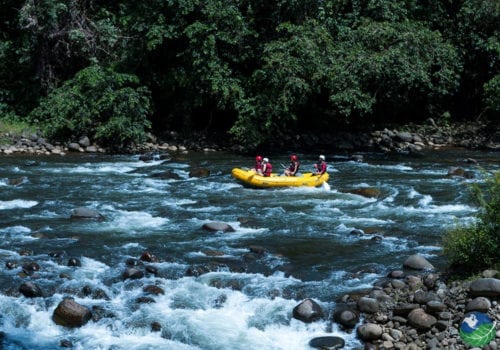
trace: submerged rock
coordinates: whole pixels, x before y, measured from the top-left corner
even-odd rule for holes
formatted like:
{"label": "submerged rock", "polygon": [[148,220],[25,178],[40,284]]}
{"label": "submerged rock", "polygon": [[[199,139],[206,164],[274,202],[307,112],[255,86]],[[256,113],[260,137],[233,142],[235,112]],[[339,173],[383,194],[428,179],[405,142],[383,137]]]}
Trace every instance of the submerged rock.
{"label": "submerged rock", "polygon": [[211,222],[203,224],[202,228],[205,230],[213,232],[235,232],[235,229],[230,225],[226,223],[220,222]]}
{"label": "submerged rock", "polygon": [[325,315],[321,307],[318,303],[311,299],[306,299],[298,305],[293,309],[293,317],[306,323],[310,323],[316,321],[320,319]]}
{"label": "submerged rock", "polygon": [[26,297],[30,298],[43,297],[43,293],[41,289],[38,285],[31,282],[27,282],[22,284],[19,288],[19,292],[25,296]]}
{"label": "submerged rock", "polygon": [[97,211],[89,208],[84,207],[80,207],[74,209],[71,215],[71,219],[89,219],[100,220],[104,220],[104,216],[102,215]]}

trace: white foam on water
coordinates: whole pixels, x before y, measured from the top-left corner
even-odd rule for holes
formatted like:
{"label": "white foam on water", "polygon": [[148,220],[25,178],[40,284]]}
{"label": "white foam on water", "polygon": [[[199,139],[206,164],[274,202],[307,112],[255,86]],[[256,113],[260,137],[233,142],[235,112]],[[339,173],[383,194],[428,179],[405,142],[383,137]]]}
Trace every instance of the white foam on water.
{"label": "white foam on water", "polygon": [[31,200],[13,199],[15,200],[1,201],[0,202],[0,210],[5,210],[16,209],[20,208],[21,209],[25,209],[33,207],[37,205],[39,203],[36,201]]}
{"label": "white foam on water", "polygon": [[430,195],[425,195],[418,201],[418,205],[421,207],[428,207],[429,205],[433,200],[432,196]]}
{"label": "white foam on water", "polygon": [[20,235],[26,235],[31,233],[33,231],[29,228],[21,225],[15,225],[17,226],[12,226],[0,229],[0,234]]}
{"label": "white foam on water", "polygon": [[407,196],[408,196],[409,199],[413,199],[422,195],[412,187],[411,187],[409,191]]}
{"label": "white foam on water", "polygon": [[180,199],[172,198],[170,199],[165,199],[161,201],[161,206],[166,206],[176,209],[174,208],[181,209],[188,209],[183,207],[188,205],[195,204],[198,202],[196,200],[188,199]]}
{"label": "white foam on water", "polygon": [[[216,289],[189,279],[178,280],[173,290],[166,286],[166,294],[158,299],[156,305],[151,304],[144,306],[145,313],[149,318],[158,320],[168,332],[172,338],[191,343],[204,349],[306,349],[309,340],[318,334],[324,335],[326,327],[326,322],[316,322],[309,325],[291,318],[291,311],[299,302],[277,298],[272,300],[265,298],[251,298],[240,292],[227,289]],[[213,303],[221,294],[225,295],[225,302],[219,307],[213,307]],[[345,338],[346,334],[338,334]]]}
{"label": "white foam on water", "polygon": [[377,224],[385,224],[383,225],[389,224],[393,224],[394,222],[393,220],[389,219],[381,219],[370,217],[359,217],[361,216],[354,217],[345,215],[340,218],[340,220],[346,224],[351,223],[355,223],[372,224],[370,225]]}
{"label": "white foam on water", "polygon": [[[142,161],[125,162],[121,162],[106,162],[86,163],[76,166],[53,168],[47,170],[48,172],[57,173],[87,174],[92,173],[115,173],[122,174],[129,173],[139,168],[142,168],[154,166],[161,164],[163,161],[142,162]],[[144,175],[138,174],[128,174],[134,176],[142,176]]]}
{"label": "white foam on water", "polygon": [[444,205],[427,205],[420,207],[407,206],[403,207],[398,207],[398,209],[404,212],[409,213],[426,213],[430,215],[433,214],[444,214],[449,213],[447,214],[458,213],[472,213],[476,211],[476,209],[468,205],[462,204],[446,204]]}
{"label": "white foam on water", "polygon": [[204,207],[197,207],[199,208],[193,207],[186,207],[185,209],[190,211],[191,212],[195,212],[199,213],[208,212],[212,213],[217,212],[223,211],[225,209],[218,206],[208,206]]}
{"label": "white foam on water", "polygon": [[122,230],[128,233],[134,233],[134,232],[149,228],[157,228],[161,227],[170,221],[168,218],[154,216],[147,212],[139,211],[135,211],[115,210],[108,215],[104,215],[111,220],[101,223],[100,222],[100,227],[103,231],[110,230],[116,231],[117,230]]}
{"label": "white foam on water", "polygon": [[402,172],[406,172],[414,170],[415,169],[410,166],[402,164],[390,165],[377,164],[361,163],[355,163],[358,167],[369,168],[373,168],[391,170],[397,170]]}

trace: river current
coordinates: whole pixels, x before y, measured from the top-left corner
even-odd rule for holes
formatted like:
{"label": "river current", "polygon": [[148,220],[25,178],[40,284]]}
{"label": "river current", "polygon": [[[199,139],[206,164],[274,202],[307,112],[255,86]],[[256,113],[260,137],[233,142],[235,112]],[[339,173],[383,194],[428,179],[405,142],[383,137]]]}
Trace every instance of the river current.
{"label": "river current", "polygon": [[[439,269],[445,265],[441,247],[442,233],[456,225],[473,221],[477,210],[468,194],[471,183],[481,183],[488,172],[500,170],[499,153],[449,150],[431,152],[417,158],[365,154],[363,162],[345,161],[327,153],[329,184],[319,188],[249,189],[235,181],[230,174],[232,167],[251,167],[253,158],[225,153],[189,154],[144,163],[135,155],[74,155],[41,157],[17,156],[0,156],[0,325],[2,349],[61,349],[61,340],[71,341],[73,349],[246,349],[307,349],[311,338],[329,335],[343,337],[347,350],[361,345],[354,334],[342,331],[329,317],[308,325],[292,317],[292,309],[306,298],[313,298],[329,315],[342,295],[370,286],[393,269],[400,269],[408,255],[421,254]],[[55,325],[51,317],[59,302],[67,296],[102,315],[79,328],[71,329]],[[160,261],[143,264],[153,267],[155,272],[136,280],[121,278],[129,262],[138,261],[144,251],[154,254]],[[105,217],[104,221],[70,220],[73,210],[79,207],[94,209]],[[35,282],[44,292],[43,298],[25,298],[17,289],[25,281]],[[236,230],[232,233],[208,232],[201,227],[211,221],[228,223]],[[147,302],[139,302],[145,285],[155,285],[165,291]],[[348,192],[361,187],[377,188],[381,194],[378,198],[369,198]],[[446,176],[452,165],[474,173],[474,179]],[[303,171],[311,170],[317,154],[299,154]],[[42,268],[30,277],[22,273],[22,264],[36,261]],[[212,175],[202,178],[189,177],[189,172],[201,168],[209,169]],[[287,154],[269,156],[275,168],[288,161]],[[264,255],[249,254],[251,246],[261,246],[266,250]],[[72,257],[82,262],[80,267],[67,266]],[[17,267],[8,270],[7,262],[15,262]],[[151,331],[153,322],[161,327],[159,331]],[[167,171],[172,178],[156,176]],[[363,235],[351,234],[355,230],[363,230]]]}

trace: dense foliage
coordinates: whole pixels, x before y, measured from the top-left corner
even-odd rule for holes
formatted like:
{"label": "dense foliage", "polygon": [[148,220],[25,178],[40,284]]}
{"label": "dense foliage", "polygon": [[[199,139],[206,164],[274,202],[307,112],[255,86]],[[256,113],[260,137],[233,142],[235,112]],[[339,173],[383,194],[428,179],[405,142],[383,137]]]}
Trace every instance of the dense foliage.
{"label": "dense foliage", "polygon": [[[499,84],[500,78],[500,3],[496,0],[431,1],[349,0],[302,1],[224,0],[78,1],[66,0],[22,1],[0,0],[0,116],[16,116],[34,122],[55,123],[57,130],[50,129],[54,137],[75,138],[85,133],[97,140],[139,141],[151,121],[155,133],[166,131],[218,130],[227,131],[240,142],[255,146],[283,134],[290,134],[299,129],[333,131],[340,127],[355,127],[398,121],[420,121],[430,117],[450,116],[454,120],[498,115],[500,102]],[[90,93],[85,86],[93,74],[101,76],[99,88]]]}
{"label": "dense foliage", "polygon": [[448,232],[444,237],[444,253],[447,257],[451,266],[462,269],[467,272],[477,272],[484,268],[494,266],[500,262],[500,172],[497,172],[488,178],[485,189],[481,189],[479,185],[474,185],[471,192],[479,207],[477,221],[468,225],[461,224]]}

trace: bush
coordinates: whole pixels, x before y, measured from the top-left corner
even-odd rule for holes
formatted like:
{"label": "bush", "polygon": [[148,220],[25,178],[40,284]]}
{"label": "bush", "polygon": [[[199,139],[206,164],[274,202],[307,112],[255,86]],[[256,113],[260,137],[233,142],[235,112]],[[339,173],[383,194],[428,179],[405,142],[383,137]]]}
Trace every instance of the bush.
{"label": "bush", "polygon": [[90,66],[77,73],[74,78],[68,81],[41,100],[40,104],[27,116],[32,123],[40,123],[48,138],[64,140],[86,136],[103,145],[124,146],[130,143],[139,143],[145,140],[147,129],[151,126],[148,117],[151,111],[150,93],[147,88],[139,86],[139,79],[133,75],[117,73],[111,69],[107,69],[97,66]]}
{"label": "bush", "polygon": [[451,266],[472,272],[475,272],[487,267],[493,266],[499,262],[500,234],[500,172],[496,172],[493,176],[489,177],[487,181],[484,190],[477,184],[472,187],[471,193],[479,207],[476,223],[466,226],[458,226],[446,233],[443,239],[443,253],[448,259]]}

